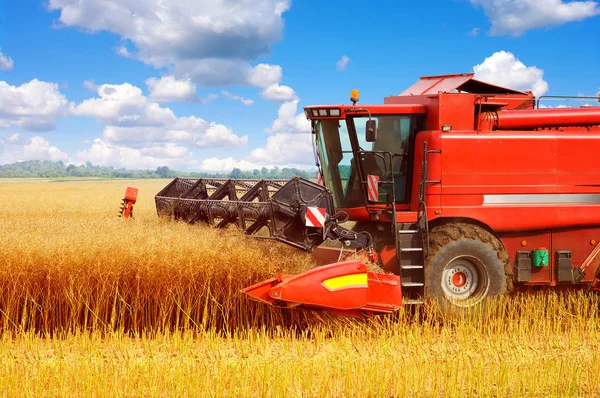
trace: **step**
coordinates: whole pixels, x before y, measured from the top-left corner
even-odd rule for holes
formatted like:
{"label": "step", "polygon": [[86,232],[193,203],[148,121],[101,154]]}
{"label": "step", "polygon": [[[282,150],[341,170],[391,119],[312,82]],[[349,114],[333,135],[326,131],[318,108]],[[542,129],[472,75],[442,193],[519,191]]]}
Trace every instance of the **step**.
{"label": "step", "polygon": [[424,286],[424,284],[419,282],[403,282],[400,284],[404,287],[420,287]]}
{"label": "step", "polygon": [[400,252],[412,252],[423,251],[423,249],[422,247],[418,247],[414,248],[412,247],[410,248],[400,248]]}
{"label": "step", "polygon": [[401,234],[415,234],[421,232],[418,230],[398,230],[398,233]]}
{"label": "step", "polygon": [[419,305],[424,304],[424,301],[422,300],[409,299],[405,299],[401,302],[405,305]]}
{"label": "step", "polygon": [[401,266],[401,269],[405,270],[412,269],[423,269],[423,266],[421,265],[405,265]]}

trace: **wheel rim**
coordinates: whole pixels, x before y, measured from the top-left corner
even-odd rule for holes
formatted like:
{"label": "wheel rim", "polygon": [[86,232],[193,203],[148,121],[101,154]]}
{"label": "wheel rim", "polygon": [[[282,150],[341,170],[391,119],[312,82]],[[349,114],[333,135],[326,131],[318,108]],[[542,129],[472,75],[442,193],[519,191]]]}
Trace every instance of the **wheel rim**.
{"label": "wheel rim", "polygon": [[477,258],[469,256],[460,256],[455,258],[447,264],[442,273],[441,287],[446,297],[456,305],[461,306],[471,306],[481,301],[487,294],[489,287],[489,276],[483,264]]}

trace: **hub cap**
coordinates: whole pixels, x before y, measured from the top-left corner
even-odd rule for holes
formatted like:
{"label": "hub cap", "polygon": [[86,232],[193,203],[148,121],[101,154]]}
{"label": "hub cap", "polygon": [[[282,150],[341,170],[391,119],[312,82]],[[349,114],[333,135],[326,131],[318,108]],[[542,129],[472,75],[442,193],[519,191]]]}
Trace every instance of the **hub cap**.
{"label": "hub cap", "polygon": [[467,279],[466,280],[466,275],[462,272],[456,272],[452,277],[452,282],[454,285],[455,286],[459,288],[463,287],[466,283]]}
{"label": "hub cap", "polygon": [[442,273],[441,287],[446,297],[461,306],[470,306],[480,301],[486,294],[489,286],[487,273],[484,266],[478,259],[468,256],[462,256],[454,259],[447,264]]}

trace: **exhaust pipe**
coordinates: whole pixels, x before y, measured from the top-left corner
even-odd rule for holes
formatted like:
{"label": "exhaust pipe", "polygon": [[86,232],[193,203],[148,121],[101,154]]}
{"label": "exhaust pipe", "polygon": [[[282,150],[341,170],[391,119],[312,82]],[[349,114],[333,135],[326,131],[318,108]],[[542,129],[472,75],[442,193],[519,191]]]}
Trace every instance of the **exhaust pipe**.
{"label": "exhaust pipe", "polygon": [[528,129],[557,127],[580,126],[595,126],[600,125],[600,107],[593,107],[589,108],[542,109],[528,110],[506,110],[498,112],[491,117],[494,121],[493,126],[494,130],[511,130]]}

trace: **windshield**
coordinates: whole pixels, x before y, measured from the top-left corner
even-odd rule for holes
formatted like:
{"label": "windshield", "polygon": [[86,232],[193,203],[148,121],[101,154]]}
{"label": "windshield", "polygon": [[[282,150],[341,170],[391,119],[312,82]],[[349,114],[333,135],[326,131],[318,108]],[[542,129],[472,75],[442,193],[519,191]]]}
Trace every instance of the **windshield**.
{"label": "windshield", "polygon": [[[378,134],[376,142],[370,143],[365,141],[365,127],[368,116],[351,118],[347,121],[329,120],[317,122],[316,127],[318,149],[325,184],[333,194],[335,206],[339,208],[347,208],[358,207],[366,205],[366,187],[362,187],[362,182],[367,180],[367,175],[375,175],[380,177],[380,181],[394,181],[396,203],[406,202],[406,188],[408,172],[408,157],[410,140],[411,116],[407,115],[373,116],[372,119],[377,120]],[[391,200],[392,190],[391,184],[380,184],[378,200],[368,202],[375,203],[386,203]],[[357,132],[356,136],[349,135],[348,124]],[[357,162],[357,154],[360,164],[360,171]]]}

